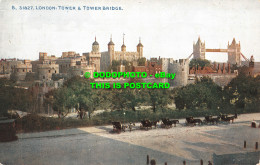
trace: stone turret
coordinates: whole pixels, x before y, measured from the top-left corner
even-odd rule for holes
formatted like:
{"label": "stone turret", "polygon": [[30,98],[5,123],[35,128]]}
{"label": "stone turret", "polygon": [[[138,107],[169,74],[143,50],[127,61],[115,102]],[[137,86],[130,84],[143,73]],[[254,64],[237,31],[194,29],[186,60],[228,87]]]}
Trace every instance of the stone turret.
{"label": "stone turret", "polygon": [[231,44],[229,46],[229,42],[228,45],[228,63],[233,64],[231,65],[236,64],[239,66],[241,65],[241,51],[240,42],[238,43],[237,44],[235,38],[233,38],[233,40]]}
{"label": "stone turret", "polygon": [[121,50],[122,52],[126,52],[126,47],[124,43],[124,33],[123,36],[123,45],[121,46]]}
{"label": "stone turret", "polygon": [[105,60],[106,64],[109,60],[110,62],[111,65],[112,63],[112,59],[114,59],[115,50],[114,49],[115,44],[114,44],[112,40],[112,36],[111,35],[110,42],[108,44],[108,57],[105,58]]}
{"label": "stone turret", "polygon": [[203,41],[202,43],[199,36],[197,43],[195,44],[194,42],[193,47],[193,51],[194,59],[205,59],[205,51],[206,53],[205,44],[205,40],[203,44]]}
{"label": "stone turret", "polygon": [[139,54],[139,58],[142,58],[143,56],[143,46],[141,42],[141,39],[139,39],[139,44],[137,46],[137,51]]}
{"label": "stone turret", "polygon": [[95,40],[92,45],[92,52],[94,53],[98,53],[99,51],[99,44],[96,40],[96,38],[95,36]]}
{"label": "stone turret", "polygon": [[175,73],[175,77],[172,81],[172,79],[166,79],[162,82],[169,82],[171,86],[172,87],[183,86],[187,85],[188,81],[189,67],[189,60],[185,59],[180,59],[175,61],[171,58],[162,58],[162,72],[169,73]]}
{"label": "stone turret", "polygon": [[253,55],[252,55],[249,62],[249,66],[250,68],[254,68],[254,59]]}

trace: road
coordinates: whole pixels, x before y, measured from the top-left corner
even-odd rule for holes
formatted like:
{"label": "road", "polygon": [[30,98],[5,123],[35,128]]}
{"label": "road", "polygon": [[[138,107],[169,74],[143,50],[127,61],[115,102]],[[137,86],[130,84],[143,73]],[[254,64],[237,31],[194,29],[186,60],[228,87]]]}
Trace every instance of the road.
{"label": "road", "polygon": [[[159,128],[147,131],[143,130],[135,130],[132,132],[127,131],[120,134],[112,134],[108,131],[112,130],[112,126],[87,127],[83,128],[68,129],[56,131],[51,131],[35,133],[26,133],[18,134],[19,140],[12,142],[0,143],[0,162],[4,165],[56,165],[60,164],[77,165],[146,165],[146,156],[148,155],[156,160],[157,165],[163,165],[165,161],[169,164],[181,164],[185,159],[188,165],[199,164],[200,159],[204,159],[205,165],[208,160],[212,160],[212,155],[231,154],[225,157],[236,157],[240,154],[242,156],[247,153],[254,153],[259,154],[259,150],[255,152],[254,146],[255,142],[260,143],[260,129],[256,128],[250,128],[250,122],[253,118],[259,122],[260,120],[260,114],[250,114],[242,115],[232,124],[206,125],[191,127],[186,126],[182,124],[172,128],[168,129]],[[247,149],[243,148],[243,141],[247,139]],[[180,120],[181,124],[185,121]]]}

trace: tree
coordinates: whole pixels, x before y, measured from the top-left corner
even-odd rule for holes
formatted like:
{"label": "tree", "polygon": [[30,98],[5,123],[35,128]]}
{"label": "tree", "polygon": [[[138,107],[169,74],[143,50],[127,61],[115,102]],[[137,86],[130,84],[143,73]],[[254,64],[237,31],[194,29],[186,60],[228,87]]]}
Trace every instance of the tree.
{"label": "tree", "polygon": [[0,115],[6,114],[8,109],[14,109],[24,111],[28,111],[31,107],[31,105],[33,101],[33,96],[31,92],[27,89],[20,87],[16,86],[16,85],[13,81],[3,78],[5,79],[0,79]]}
{"label": "tree", "polygon": [[[126,100],[125,104],[124,102],[125,108],[126,109],[130,109],[134,111],[136,111],[135,107],[139,106],[140,104],[141,106],[141,103],[145,102],[144,90],[135,88],[127,88],[123,90],[123,96]],[[142,83],[142,80],[138,78],[131,78],[128,83]]]}
{"label": "tree", "polygon": [[163,89],[151,88],[149,89],[143,89],[145,90],[148,97],[147,98],[148,104],[150,104],[152,106],[153,112],[156,112],[156,109],[160,107],[160,108],[164,108],[170,101],[170,99],[169,90],[167,89]]}
{"label": "tree", "polygon": [[121,63],[121,61],[116,60],[112,60],[112,65],[109,67],[114,71],[112,72],[117,72],[118,71],[118,67]]}
{"label": "tree", "polygon": [[49,101],[53,107],[53,109],[59,113],[59,114],[63,112],[68,113],[71,108],[77,108],[78,112],[82,114],[84,110],[88,111],[89,117],[90,119],[91,115],[98,105],[102,104],[103,98],[101,90],[104,90],[102,89],[98,89],[92,88],[91,84],[89,84],[94,82],[94,80],[92,79],[87,79],[77,76],[66,81],[62,87],[54,91],[49,92],[48,95],[53,95],[53,99],[49,99]]}
{"label": "tree", "polygon": [[187,109],[191,109],[202,108],[206,106],[209,109],[216,108],[222,105],[223,97],[222,88],[217,85],[211,79],[207,77],[204,77],[199,80],[196,80],[195,84],[190,84],[184,87],[179,88],[175,90],[175,94],[174,96],[176,107],[179,109],[183,109],[186,107]]}
{"label": "tree", "polygon": [[143,57],[141,58],[140,58],[137,60],[138,66],[145,66],[146,59],[147,58]]}
{"label": "tree", "polygon": [[189,67],[198,66],[205,67],[206,66],[210,66],[210,61],[209,61],[205,59],[204,60],[202,59],[192,59],[190,62]]}
{"label": "tree", "polygon": [[127,99],[126,99],[124,91],[126,89],[118,88],[120,89],[114,88],[116,89],[112,89],[112,94],[111,92],[112,97],[111,102],[112,102],[111,107],[113,110],[123,110],[127,107],[126,103]]}
{"label": "tree", "polygon": [[255,78],[250,76],[246,76],[245,74],[240,74],[235,78],[224,88],[226,100],[230,103],[235,105],[238,108],[244,108],[248,105],[253,104],[259,105],[260,99],[260,86],[259,88],[260,80],[260,76],[259,76]]}

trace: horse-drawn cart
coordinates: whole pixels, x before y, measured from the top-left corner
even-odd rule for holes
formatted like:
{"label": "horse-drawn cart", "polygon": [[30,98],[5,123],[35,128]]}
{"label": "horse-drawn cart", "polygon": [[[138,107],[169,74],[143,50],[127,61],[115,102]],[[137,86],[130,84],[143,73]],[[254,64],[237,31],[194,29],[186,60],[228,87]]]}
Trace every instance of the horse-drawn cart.
{"label": "horse-drawn cart", "polygon": [[149,127],[150,128],[152,129],[152,126],[155,126],[156,129],[157,125],[157,123],[160,121],[154,121],[146,120],[142,120],[140,125],[140,129],[146,128],[147,131]]}
{"label": "horse-drawn cart", "polygon": [[113,126],[113,132],[121,133],[119,132],[124,131],[125,133],[125,128],[126,130],[127,126],[121,124],[121,122],[112,122]]}
{"label": "horse-drawn cart", "polygon": [[236,120],[237,118],[237,114],[233,115],[222,114],[220,115],[221,121],[228,122],[230,123],[231,120],[233,124],[235,118]]}
{"label": "horse-drawn cart", "polygon": [[173,123],[176,128],[176,124],[179,124],[179,120],[173,119],[163,118],[162,121],[161,127],[167,128],[172,127]]}
{"label": "horse-drawn cart", "polygon": [[212,117],[214,116],[209,115],[211,116],[205,116],[205,120],[203,120],[203,123],[207,124],[212,123],[210,124],[215,124],[216,123],[217,125],[220,120],[220,117],[218,116]]}
{"label": "horse-drawn cart", "polygon": [[194,119],[191,115],[190,117],[186,117],[186,123],[185,121],[186,125],[192,125],[193,126],[197,124],[195,123],[202,124],[202,120],[200,119]]}

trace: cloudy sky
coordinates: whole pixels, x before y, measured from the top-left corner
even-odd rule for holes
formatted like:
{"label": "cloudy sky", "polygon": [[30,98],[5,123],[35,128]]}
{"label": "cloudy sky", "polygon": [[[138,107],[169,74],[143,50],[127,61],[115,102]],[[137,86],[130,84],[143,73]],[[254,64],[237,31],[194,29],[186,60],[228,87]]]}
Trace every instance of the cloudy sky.
{"label": "cloudy sky", "polygon": [[[99,43],[101,51],[107,51],[107,44],[112,33],[116,51],[121,49],[123,32],[125,35],[125,43],[127,51],[135,51],[140,37],[144,46],[144,56],[148,58],[153,57],[171,57],[175,59],[186,58],[193,52],[193,42],[197,40],[199,35],[206,44],[206,48],[226,48],[228,43],[235,37],[241,44],[241,50],[244,55],[248,57],[254,55],[256,61],[260,61],[260,0],[195,0],[98,0],[0,0],[0,58],[16,58],[37,60],[39,52],[44,52],[55,55],[59,57],[63,51],[75,51],[78,53],[89,52],[96,36]],[[85,10],[69,11],[57,10],[53,11],[43,10],[12,10],[12,6],[18,8],[21,6],[39,6],[102,6],[120,6],[124,10],[116,11],[89,11]],[[228,56],[224,53],[207,53],[206,58],[213,61],[226,62]]]}

